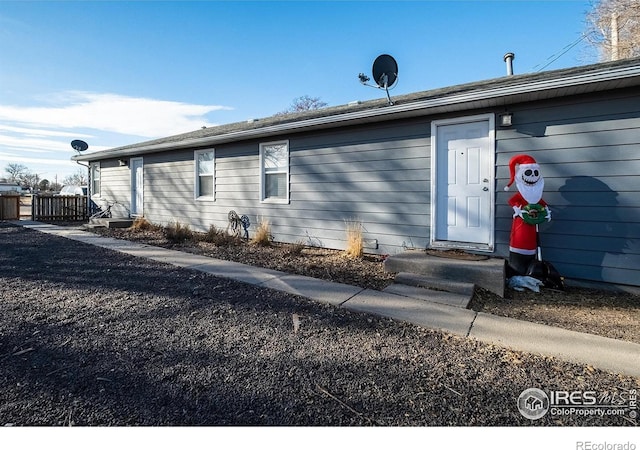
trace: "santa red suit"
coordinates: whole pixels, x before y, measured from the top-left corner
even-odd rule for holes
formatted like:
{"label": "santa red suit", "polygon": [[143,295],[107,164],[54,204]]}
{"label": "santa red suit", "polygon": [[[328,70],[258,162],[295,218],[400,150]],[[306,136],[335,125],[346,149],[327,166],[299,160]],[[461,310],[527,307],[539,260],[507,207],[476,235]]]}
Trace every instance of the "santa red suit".
{"label": "santa red suit", "polygon": [[[509,251],[525,255],[535,255],[537,251],[537,233],[535,225],[526,224],[519,212],[514,214],[511,231]],[[532,202],[526,201],[519,191],[511,197],[508,202],[510,206],[521,210]],[[547,207],[547,203],[541,198],[536,202],[543,207]]]}
{"label": "santa red suit", "polygon": [[507,201],[514,211],[509,246],[510,253],[509,266],[517,274],[521,275],[525,274],[531,261],[535,260],[537,249],[537,226],[523,221],[523,210],[528,205],[537,204],[545,209],[547,221],[551,220],[551,213],[546,202],[541,198],[544,186],[544,180],[540,173],[540,168],[535,159],[528,155],[516,155],[509,161],[510,179],[505,189],[506,191],[515,181],[518,191]]}

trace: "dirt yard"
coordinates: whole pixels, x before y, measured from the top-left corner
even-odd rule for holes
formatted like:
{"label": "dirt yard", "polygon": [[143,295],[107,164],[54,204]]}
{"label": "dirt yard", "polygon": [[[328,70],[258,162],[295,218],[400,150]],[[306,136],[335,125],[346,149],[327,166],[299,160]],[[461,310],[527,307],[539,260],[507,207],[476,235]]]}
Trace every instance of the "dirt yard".
{"label": "dirt yard", "polygon": [[267,425],[272,426],[484,426],[493,425],[634,426],[633,416],[547,416],[534,422],[523,417],[515,405],[524,389],[594,390],[608,398],[627,398],[630,390],[638,388],[640,380],[556,360],[513,351],[386,319],[315,303],[303,298],[134,257],[18,227],[0,224],[0,425],[99,426]]}
{"label": "dirt yard", "polygon": [[[625,293],[570,287],[563,292],[546,289],[539,293],[517,291],[508,289],[505,299],[478,288],[470,306],[475,310],[545,324],[598,335],[640,343],[640,296]],[[290,245],[274,244],[270,246],[251,245],[243,241],[225,241],[222,246],[203,241],[201,235],[177,245],[169,240],[161,228],[153,227],[146,230],[97,228],[93,231],[102,235],[171,248],[227,260],[299,274],[380,290],[392,283],[395,274],[383,272],[383,256],[366,255],[361,259],[345,258],[343,252],[316,248],[293,249]]]}

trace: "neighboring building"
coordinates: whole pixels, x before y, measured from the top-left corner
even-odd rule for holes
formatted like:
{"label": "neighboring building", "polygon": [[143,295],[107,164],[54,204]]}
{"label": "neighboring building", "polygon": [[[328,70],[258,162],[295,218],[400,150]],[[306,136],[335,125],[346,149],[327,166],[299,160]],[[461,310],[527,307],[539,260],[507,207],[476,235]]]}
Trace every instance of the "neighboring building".
{"label": "neighboring building", "polygon": [[144,215],[152,222],[162,224],[177,220],[203,232],[212,224],[225,228],[229,210],[248,215],[254,225],[259,217],[269,218],[275,240],[285,242],[303,241],[307,244],[339,249],[345,247],[345,221],[356,219],[362,221],[370,253],[394,254],[408,248],[460,248],[507,258],[512,211],[506,202],[512,193],[502,191],[509,177],[508,161],[514,154],[530,153],[540,165],[545,181],[545,198],[553,213],[552,222],[541,225],[543,255],[567,278],[640,286],[640,58],[560,70],[511,76],[394,97],[392,106],[384,99],[202,129],[189,133],[73,157],[90,163],[93,199],[114,200],[126,206],[122,213],[133,216]]}
{"label": "neighboring building", "polygon": [[17,183],[5,182],[0,182],[0,193],[1,193],[11,192],[21,194],[22,192],[22,188]]}
{"label": "neighboring building", "polygon": [[63,186],[58,195],[61,196],[83,196],[87,195],[88,191],[88,186],[68,185]]}

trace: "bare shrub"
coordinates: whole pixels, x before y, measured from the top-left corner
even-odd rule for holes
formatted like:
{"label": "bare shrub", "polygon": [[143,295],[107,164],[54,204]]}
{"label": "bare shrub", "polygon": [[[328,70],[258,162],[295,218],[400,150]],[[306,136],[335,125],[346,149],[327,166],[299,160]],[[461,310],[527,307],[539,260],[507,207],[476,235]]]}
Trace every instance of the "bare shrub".
{"label": "bare shrub", "polygon": [[211,243],[217,246],[225,246],[236,245],[240,243],[240,239],[236,235],[231,235],[225,230],[216,227],[215,225],[211,224],[207,232],[202,235],[201,240],[206,242]]}
{"label": "bare shrub", "polygon": [[285,249],[286,254],[293,256],[297,256],[301,255],[306,246],[304,242],[299,240],[293,243],[286,244]]}
{"label": "bare shrub", "polygon": [[135,218],[130,228],[135,231],[145,231],[154,229],[155,226],[147,219],[143,217],[138,217],[136,218]]}
{"label": "bare shrub", "polygon": [[193,238],[193,233],[189,225],[185,225],[176,220],[176,221],[169,223],[164,229],[164,233],[166,238],[171,242],[176,244],[184,242]]}

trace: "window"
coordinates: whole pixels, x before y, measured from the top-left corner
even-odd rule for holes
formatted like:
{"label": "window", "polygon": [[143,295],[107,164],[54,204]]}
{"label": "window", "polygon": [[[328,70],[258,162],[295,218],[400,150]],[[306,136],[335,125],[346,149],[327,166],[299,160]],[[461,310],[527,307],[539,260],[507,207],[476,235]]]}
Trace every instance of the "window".
{"label": "window", "polygon": [[214,173],[215,169],[214,164],[214,150],[205,150],[203,151],[197,151],[194,153],[195,167],[195,198],[201,200],[213,200],[215,196],[214,185]]}
{"label": "window", "polygon": [[279,203],[289,203],[289,145],[287,140],[282,142],[277,142],[261,144],[260,149],[261,187],[261,197],[262,201]]}
{"label": "window", "polygon": [[101,181],[100,180],[100,163],[90,163],[90,180],[91,196],[99,196],[100,194]]}

